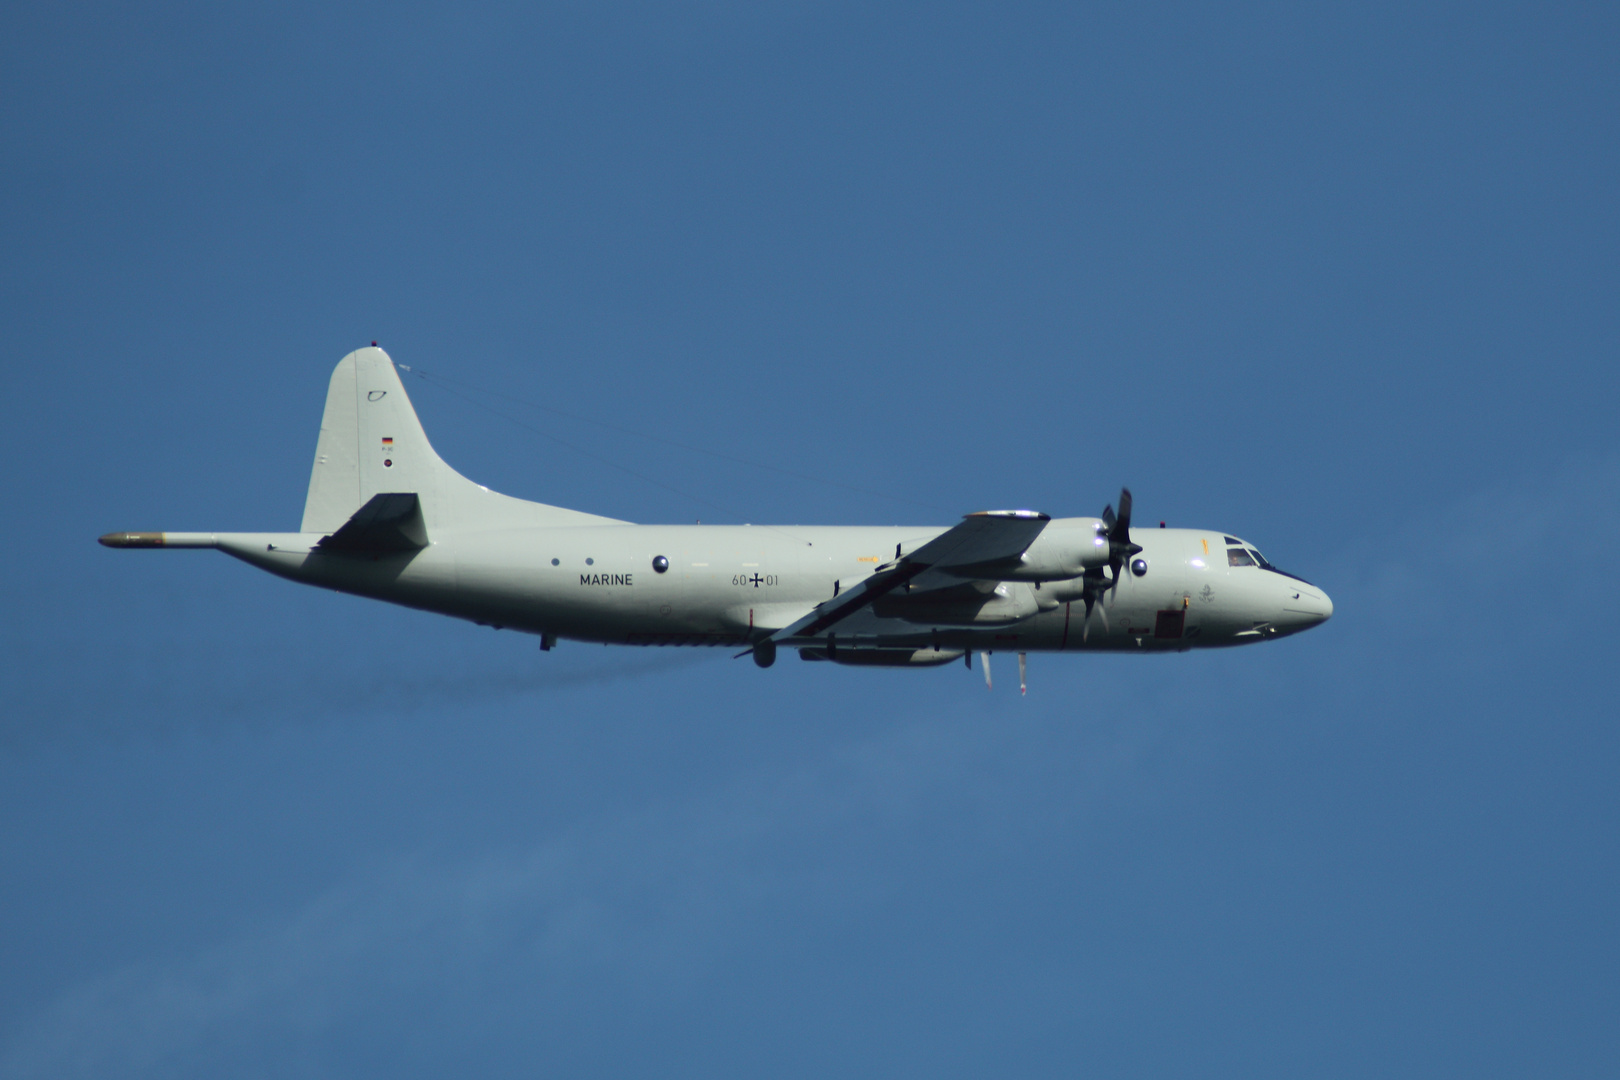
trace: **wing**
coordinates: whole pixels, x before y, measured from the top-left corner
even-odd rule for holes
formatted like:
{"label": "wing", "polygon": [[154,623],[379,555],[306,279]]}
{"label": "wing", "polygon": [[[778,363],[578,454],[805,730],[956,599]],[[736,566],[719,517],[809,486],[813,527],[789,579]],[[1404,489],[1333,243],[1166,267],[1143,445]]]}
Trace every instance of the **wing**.
{"label": "wing", "polygon": [[813,639],[885,595],[901,587],[932,587],[936,585],[961,585],[961,578],[949,575],[949,569],[1018,559],[1050,521],[1049,515],[1027,510],[1009,511],[985,511],[966,515],[961,523],[913,551],[884,566],[858,584],[823,603],[797,621],[771,635],[772,643],[787,643],[795,639]]}

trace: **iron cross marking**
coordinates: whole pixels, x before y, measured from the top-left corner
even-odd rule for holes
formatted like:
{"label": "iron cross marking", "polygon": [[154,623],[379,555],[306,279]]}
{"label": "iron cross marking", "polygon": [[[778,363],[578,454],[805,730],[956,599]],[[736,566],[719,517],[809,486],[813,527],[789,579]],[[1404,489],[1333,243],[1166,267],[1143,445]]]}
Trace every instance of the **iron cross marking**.
{"label": "iron cross marking", "polygon": [[757,573],[747,580],[756,588],[760,587],[764,579]]}

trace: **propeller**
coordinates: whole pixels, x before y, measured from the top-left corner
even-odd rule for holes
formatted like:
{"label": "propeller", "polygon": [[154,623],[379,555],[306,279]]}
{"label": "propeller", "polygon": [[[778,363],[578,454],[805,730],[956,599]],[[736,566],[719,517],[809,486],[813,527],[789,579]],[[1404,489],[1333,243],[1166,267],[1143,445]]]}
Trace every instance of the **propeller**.
{"label": "propeller", "polygon": [[1122,488],[1119,500],[1119,512],[1116,516],[1112,503],[1108,505],[1101,516],[1106,529],[1105,535],[1109,543],[1109,567],[1112,577],[1105,578],[1100,567],[1085,572],[1085,588],[1083,594],[1086,612],[1082,641],[1089,637],[1089,620],[1094,607],[1101,613],[1106,633],[1110,632],[1105,607],[1098,603],[1105,594],[1116,590],[1124,572],[1127,559],[1144,549],[1130,540],[1129,531],[1132,507],[1132,496],[1128,488]]}
{"label": "propeller", "polygon": [[1085,586],[1082,597],[1085,607],[1085,617],[1083,621],[1082,642],[1087,641],[1089,634],[1089,622],[1093,609],[1097,609],[1102,618],[1106,633],[1111,633],[1108,623],[1106,608],[1100,606],[1098,602],[1102,594],[1109,590],[1113,583],[1103,576],[1102,568],[1095,568],[1084,573]]}
{"label": "propeller", "polygon": [[1112,505],[1106,506],[1101,519],[1107,527],[1106,535],[1109,542],[1109,566],[1113,576],[1108,589],[1114,589],[1121,579],[1125,564],[1130,557],[1143,550],[1141,546],[1132,542],[1129,533],[1132,505],[1132,497],[1129,488],[1122,488],[1119,501],[1120,511],[1116,518]]}

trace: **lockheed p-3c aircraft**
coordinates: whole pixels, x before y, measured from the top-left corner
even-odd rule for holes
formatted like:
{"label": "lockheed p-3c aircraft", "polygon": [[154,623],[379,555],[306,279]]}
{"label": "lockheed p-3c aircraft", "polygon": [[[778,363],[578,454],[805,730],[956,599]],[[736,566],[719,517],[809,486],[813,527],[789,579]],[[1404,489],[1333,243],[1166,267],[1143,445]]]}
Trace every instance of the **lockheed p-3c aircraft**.
{"label": "lockheed p-3c aircraft", "polygon": [[1132,528],[1129,490],[1098,517],[1055,518],[1027,509],[972,512],[952,527],[642,525],[501,495],[462,477],[434,453],[388,354],[373,346],[344,356],[331,377],[301,526],[295,533],[118,532],[99,538],[105,546],[124,548],[214,548],[284,578],[540,636],[542,650],[564,640],[630,645],[703,645],[739,648],[765,668],[787,647],[806,660],[897,667],[933,667],[980,653],[988,682],[988,654],[1007,652],[1024,653],[1073,651],[1164,652],[1261,642],[1317,626],[1334,611],[1326,592],[1271,565],[1255,546],[1221,530]]}

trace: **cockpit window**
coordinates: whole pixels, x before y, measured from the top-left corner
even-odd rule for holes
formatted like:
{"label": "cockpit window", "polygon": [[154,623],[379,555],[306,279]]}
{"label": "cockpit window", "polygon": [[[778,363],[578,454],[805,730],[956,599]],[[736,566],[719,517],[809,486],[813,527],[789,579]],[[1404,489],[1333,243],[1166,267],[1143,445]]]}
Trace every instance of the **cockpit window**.
{"label": "cockpit window", "polygon": [[1228,558],[1229,566],[1257,566],[1264,570],[1279,574],[1308,585],[1312,583],[1295,575],[1279,569],[1269,562],[1257,549],[1242,546],[1244,542],[1231,537],[1225,537],[1228,543],[1234,545],[1228,548]]}

